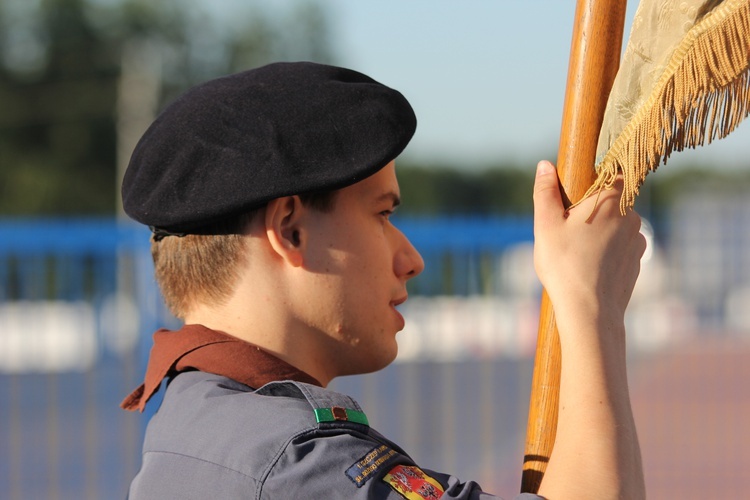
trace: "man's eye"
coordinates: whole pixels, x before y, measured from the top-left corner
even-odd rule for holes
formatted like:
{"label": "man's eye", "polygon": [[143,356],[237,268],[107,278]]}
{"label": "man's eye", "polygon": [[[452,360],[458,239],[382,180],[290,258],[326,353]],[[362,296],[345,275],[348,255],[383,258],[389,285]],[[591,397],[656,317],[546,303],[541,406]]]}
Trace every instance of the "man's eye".
{"label": "man's eye", "polygon": [[387,219],[389,219],[389,217],[395,212],[392,210],[385,210],[380,212],[380,215]]}

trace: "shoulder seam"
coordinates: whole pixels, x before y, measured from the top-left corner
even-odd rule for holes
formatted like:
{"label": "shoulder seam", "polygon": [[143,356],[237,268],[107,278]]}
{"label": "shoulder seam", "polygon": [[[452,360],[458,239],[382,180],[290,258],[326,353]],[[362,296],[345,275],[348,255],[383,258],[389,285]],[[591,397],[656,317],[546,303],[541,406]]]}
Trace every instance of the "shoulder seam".
{"label": "shoulder seam", "polygon": [[152,450],[143,452],[144,456],[148,454],[158,454],[179,456],[185,458],[191,459],[197,461],[207,463],[221,468],[230,471],[234,472],[243,476],[251,479],[257,482],[260,482],[260,479],[253,476],[232,468],[225,465],[221,464],[202,458],[191,455],[184,454],[171,451],[159,450]]}
{"label": "shoulder seam", "polygon": [[260,499],[266,480],[277,464],[282,455],[284,454],[292,441],[299,437],[309,433],[313,433],[317,431],[318,427],[308,427],[290,436],[289,439],[280,446],[275,455],[261,475],[261,477],[257,479],[256,499]]}
{"label": "shoulder seam", "polygon": [[[391,442],[380,440],[377,436],[373,436],[368,432],[365,433],[347,426],[322,428],[316,426],[304,429],[290,437],[280,448],[265,470],[257,480],[258,482],[256,490],[256,499],[260,499],[265,486],[265,482],[270,474],[276,466],[279,460],[287,450],[292,442],[301,436],[319,434],[323,437],[334,434],[339,435],[349,435],[354,436],[359,435],[372,440],[377,443],[386,445],[391,447]],[[409,456],[405,454],[398,448],[394,448],[398,453],[403,455],[412,460]]]}

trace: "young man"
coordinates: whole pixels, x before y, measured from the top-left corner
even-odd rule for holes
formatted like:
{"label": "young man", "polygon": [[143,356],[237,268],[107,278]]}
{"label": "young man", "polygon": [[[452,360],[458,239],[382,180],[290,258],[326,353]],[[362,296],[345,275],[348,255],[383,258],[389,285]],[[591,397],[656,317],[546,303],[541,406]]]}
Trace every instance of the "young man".
{"label": "young man", "polygon": [[[389,219],[401,200],[393,161],[409,142],[417,124],[413,112],[403,95],[355,71],[310,63],[282,63],[211,81],[186,93],[163,112],[137,145],[122,186],[125,212],[153,229],[152,249],[157,279],[170,309],[186,324],[180,331],[157,331],[144,384],[122,403],[126,409],[142,409],[164,378],[169,381],[162,405],[149,424],[143,451],[143,465],[130,490],[130,498],[343,498],[490,498],[476,483],[421,468],[399,446],[370,428],[365,414],[353,399],[324,388],[337,376],[376,371],[391,363],[397,354],[396,334],[405,324],[396,307],[407,299],[407,282],[424,270],[421,256]],[[640,458],[628,397],[625,366],[624,312],[637,276],[644,245],[635,213],[620,217],[617,190],[602,194],[590,223],[585,221],[594,208],[593,199],[565,214],[553,165],[541,162],[535,186],[535,261],[540,277],[554,303],[564,355],[557,443],[539,494],[552,498],[639,498],[644,495]]]}

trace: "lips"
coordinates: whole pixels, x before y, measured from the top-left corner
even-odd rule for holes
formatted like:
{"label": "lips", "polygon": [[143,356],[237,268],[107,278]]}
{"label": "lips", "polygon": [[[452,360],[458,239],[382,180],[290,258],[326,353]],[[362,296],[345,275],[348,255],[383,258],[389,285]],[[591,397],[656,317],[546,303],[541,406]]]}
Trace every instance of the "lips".
{"label": "lips", "polygon": [[402,304],[407,300],[408,296],[409,295],[405,295],[402,297],[391,301],[391,305],[395,307],[396,307]]}
{"label": "lips", "polygon": [[407,300],[408,296],[404,295],[405,296],[393,300],[390,304],[397,318],[398,322],[398,331],[403,330],[405,324],[405,320],[401,314],[396,308]]}

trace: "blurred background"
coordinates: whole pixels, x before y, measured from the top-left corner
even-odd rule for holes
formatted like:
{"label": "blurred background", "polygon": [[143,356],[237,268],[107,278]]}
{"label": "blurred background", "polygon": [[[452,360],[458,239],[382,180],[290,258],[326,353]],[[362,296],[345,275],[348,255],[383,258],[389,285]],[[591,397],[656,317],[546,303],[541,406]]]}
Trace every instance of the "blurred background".
{"label": "blurred background", "polygon": [[[395,221],[423,254],[428,269],[411,285],[398,361],[379,374],[339,379],[334,387],[359,398],[373,426],[404,446],[422,466],[479,481],[486,490],[510,497],[519,489],[540,291],[531,262],[531,187],[537,159],[555,160],[575,2],[544,1],[438,0],[355,2],[344,0],[207,1],[169,0],[0,0],[0,499],[123,498],[140,464],[141,439],[149,416],[125,413],[117,405],[142,379],[153,330],[177,324],[165,311],[153,280],[147,231],[121,215],[118,185],[135,142],[163,106],[189,86],[217,76],[279,60],[309,60],[351,67],[403,92],[420,118],[417,135],[397,164],[404,203]],[[740,425],[750,413],[750,397],[744,383],[750,373],[750,124],[746,121],[730,137],[694,151],[677,153],[648,180],[637,203],[650,244],[628,315],[631,388],[650,498],[741,498],[750,485],[750,438]],[[637,5],[628,3],[628,20]]]}

